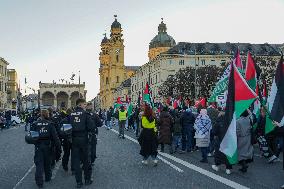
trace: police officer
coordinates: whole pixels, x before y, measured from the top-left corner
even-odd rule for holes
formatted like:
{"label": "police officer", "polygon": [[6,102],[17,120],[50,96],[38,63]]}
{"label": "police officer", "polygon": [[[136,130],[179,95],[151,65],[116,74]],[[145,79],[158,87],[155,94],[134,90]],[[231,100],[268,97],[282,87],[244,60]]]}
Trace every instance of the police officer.
{"label": "police officer", "polygon": [[[62,141],[63,152],[64,152],[62,159],[62,166],[63,168],[67,173],[68,169],[68,164],[71,150],[72,144],[72,135],[68,135],[66,136],[60,136],[60,137]],[[65,114],[65,110],[61,111],[61,115],[62,119],[60,125],[62,126],[64,124],[70,124],[70,118],[72,111],[71,109],[68,109]],[[71,163],[71,171],[73,172],[74,170],[72,162]],[[64,117],[65,116],[65,119]]]}
{"label": "police officer", "polygon": [[[60,120],[59,113],[53,110],[53,108],[50,108],[48,109],[49,113],[49,121],[51,122],[55,129],[57,133],[58,134],[60,130]],[[61,158],[57,156],[59,156],[59,154],[57,154],[56,148],[54,143],[52,141],[51,143],[51,168],[53,169],[55,166],[56,159]],[[59,138],[60,140],[60,135]]]}
{"label": "police officer", "polygon": [[96,129],[95,133],[90,132],[89,134],[90,148],[91,154],[90,152],[91,158],[91,162],[93,166],[94,164],[94,162],[97,157],[96,154],[97,137],[98,133],[98,127],[101,127],[102,125],[102,124],[101,120],[97,114],[93,112],[93,107],[92,103],[88,103],[87,106],[86,110],[90,115],[92,119],[95,124]]}
{"label": "police officer", "polygon": [[72,126],[72,160],[71,160],[74,164],[76,183],[77,181],[77,188],[81,188],[83,186],[82,177],[82,170],[80,165],[80,161],[82,161],[83,165],[85,184],[85,185],[89,185],[92,184],[93,180],[91,179],[92,171],[89,153],[89,146],[88,135],[89,131],[95,133],[96,129],[95,125],[90,115],[85,111],[86,107],[86,103],[84,99],[78,99],[76,102],[76,106],[75,110],[71,113],[70,119]]}
{"label": "police officer", "polygon": [[34,162],[36,166],[35,177],[36,184],[37,184],[39,188],[43,188],[43,171],[45,175],[45,181],[48,182],[50,181],[52,176],[51,165],[51,153],[50,155],[51,149],[51,141],[53,141],[55,145],[58,152],[58,153],[62,153],[61,152],[60,142],[54,127],[51,122],[48,121],[48,119],[49,115],[47,110],[41,110],[41,116],[38,121],[34,122],[31,126],[30,130],[33,131],[37,131],[39,134],[39,138],[36,144],[35,145],[35,149]]}

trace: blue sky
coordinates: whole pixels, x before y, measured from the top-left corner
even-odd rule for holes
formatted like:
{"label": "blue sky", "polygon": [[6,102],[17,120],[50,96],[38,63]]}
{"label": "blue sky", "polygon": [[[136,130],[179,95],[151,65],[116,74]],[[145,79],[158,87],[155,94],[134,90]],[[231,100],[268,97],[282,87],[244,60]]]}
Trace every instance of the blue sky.
{"label": "blue sky", "polygon": [[146,0],[142,1],[130,0],[113,1],[85,0],[0,0],[0,56],[4,58],[10,63],[9,67],[17,69],[22,88],[26,87],[22,84],[26,76],[29,87],[38,88],[38,82],[52,82],[52,80],[69,79],[73,71],[76,75],[81,70],[81,80],[86,82],[88,93],[88,99],[94,98],[99,91],[99,62],[98,58],[100,50],[99,46],[105,30],[109,36],[110,26],[114,19],[112,15],[117,14],[119,21],[122,25],[125,42],[125,65],[142,65],[148,61],[147,53],[149,41],[157,34],[157,27],[163,17],[168,28],[168,32],[178,42],[223,42],[284,43],[283,27],[284,9],[284,1],[280,0],[181,0],[177,1],[163,0],[152,1]]}

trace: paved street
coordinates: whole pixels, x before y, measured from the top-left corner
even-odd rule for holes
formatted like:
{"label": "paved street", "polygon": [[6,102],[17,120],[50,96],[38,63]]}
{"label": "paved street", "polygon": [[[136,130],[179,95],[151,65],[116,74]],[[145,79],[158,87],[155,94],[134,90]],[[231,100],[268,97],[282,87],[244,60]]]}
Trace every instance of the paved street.
{"label": "paved street", "polygon": [[[255,162],[251,164],[247,174],[242,174],[238,171],[238,167],[235,166],[232,174],[228,176],[224,172],[224,168],[216,174],[216,172],[212,171],[209,164],[203,164],[199,163],[200,157],[200,152],[170,155],[166,153],[159,153],[159,163],[157,167],[150,165],[144,167],[141,163],[141,158],[139,154],[139,147],[133,133],[126,132],[127,138],[124,140],[118,138],[115,130],[108,131],[104,128],[100,128],[98,147],[98,158],[94,167],[94,182],[91,186],[83,188],[119,188],[123,189],[138,188],[194,188],[192,189],[215,188],[222,189],[231,188],[278,189],[284,182],[283,177],[282,164],[279,162],[271,165],[267,164],[265,159],[258,157],[256,152]],[[32,189],[37,188],[34,180],[33,153],[33,145],[27,145],[24,141],[24,127],[1,131],[0,134],[0,188],[6,189],[15,188]],[[53,172],[53,179],[51,183],[45,184],[45,188],[56,188],[60,189],[75,188],[75,178],[71,176],[71,173],[65,173],[59,163]],[[211,165],[214,158],[210,158]]]}

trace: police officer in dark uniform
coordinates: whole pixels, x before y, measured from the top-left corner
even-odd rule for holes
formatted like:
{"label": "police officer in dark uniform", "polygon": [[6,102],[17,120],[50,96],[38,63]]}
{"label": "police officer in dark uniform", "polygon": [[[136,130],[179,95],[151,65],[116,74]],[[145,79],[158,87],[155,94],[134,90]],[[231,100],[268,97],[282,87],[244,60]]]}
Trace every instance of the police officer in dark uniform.
{"label": "police officer in dark uniform", "polygon": [[[48,109],[49,113],[49,121],[51,122],[55,129],[58,135],[60,128],[60,120],[61,122],[60,118],[59,113],[55,111],[51,108]],[[57,156],[59,156],[59,155],[56,150],[55,144],[52,141],[51,143],[51,168],[53,169],[55,166],[56,159],[61,158]],[[59,138],[60,140],[60,135]]]}
{"label": "police officer in dark uniform", "polygon": [[78,99],[76,102],[76,108],[71,114],[70,119],[72,126],[72,161],[74,165],[76,182],[77,182],[77,188],[81,188],[83,186],[82,177],[82,170],[80,164],[81,160],[83,164],[83,165],[85,184],[86,185],[90,185],[93,181],[91,177],[92,176],[92,172],[90,159],[89,152],[89,144],[88,133],[91,132],[95,132],[96,128],[94,123],[90,115],[85,111],[86,107],[86,101],[83,99]]}
{"label": "police officer in dark uniform", "polygon": [[90,132],[89,134],[90,148],[91,154],[90,152],[91,158],[91,162],[93,166],[96,158],[97,158],[96,153],[97,138],[98,132],[98,127],[101,127],[102,125],[102,124],[101,120],[97,114],[93,112],[93,107],[92,103],[88,103],[87,106],[86,110],[90,115],[92,119],[95,124],[96,130],[94,133]]}
{"label": "police officer in dark uniform", "polygon": [[39,138],[35,145],[35,149],[34,162],[36,166],[35,179],[36,183],[40,189],[41,188],[43,187],[43,171],[45,175],[45,181],[48,182],[50,181],[52,176],[51,165],[51,142],[53,141],[56,147],[56,150],[60,153],[61,153],[61,149],[60,142],[54,127],[51,122],[48,121],[48,119],[49,115],[47,110],[41,110],[41,116],[38,121],[34,122],[31,126],[30,130],[33,131],[37,131],[39,134]]}
{"label": "police officer in dark uniform", "polygon": [[[62,166],[63,168],[67,173],[68,169],[68,164],[71,150],[72,144],[72,135],[61,135],[62,143],[63,151],[64,153],[62,159]],[[71,109],[68,109],[66,113],[66,117],[62,119],[61,121],[61,125],[66,124],[71,124],[70,122],[70,118],[72,111]],[[73,172],[74,170],[72,162],[71,163],[71,171]],[[60,113],[63,115],[64,113],[65,112]]]}

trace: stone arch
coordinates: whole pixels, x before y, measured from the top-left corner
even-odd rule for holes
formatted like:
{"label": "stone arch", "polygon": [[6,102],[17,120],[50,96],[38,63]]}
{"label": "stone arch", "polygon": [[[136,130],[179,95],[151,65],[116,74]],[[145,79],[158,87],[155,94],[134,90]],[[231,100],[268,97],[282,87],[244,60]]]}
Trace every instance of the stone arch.
{"label": "stone arch", "polygon": [[61,92],[58,92],[56,96],[57,98],[57,107],[60,107],[63,103],[67,109],[68,107],[68,101],[69,97],[67,93],[63,91],[59,91]]}
{"label": "stone arch", "polygon": [[71,93],[70,97],[71,103],[71,107],[75,107],[76,105],[76,101],[79,97],[79,92],[77,91],[75,91]]}
{"label": "stone arch", "polygon": [[43,93],[41,99],[42,97],[42,105],[45,106],[54,106],[54,102],[55,96],[52,92],[48,91],[47,91]]}

